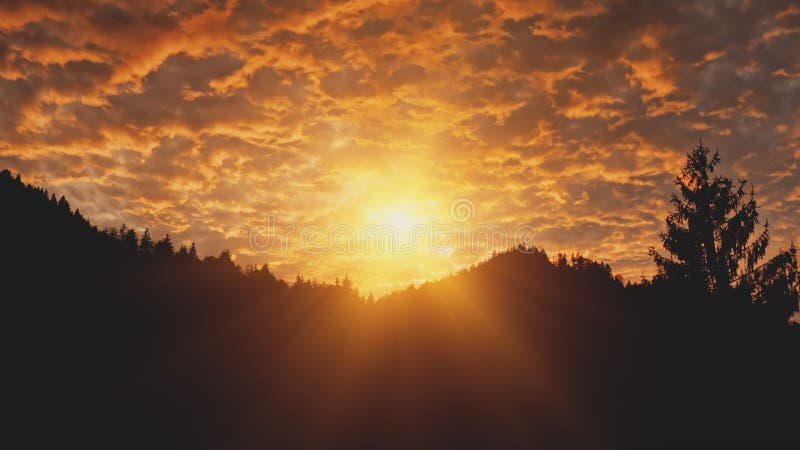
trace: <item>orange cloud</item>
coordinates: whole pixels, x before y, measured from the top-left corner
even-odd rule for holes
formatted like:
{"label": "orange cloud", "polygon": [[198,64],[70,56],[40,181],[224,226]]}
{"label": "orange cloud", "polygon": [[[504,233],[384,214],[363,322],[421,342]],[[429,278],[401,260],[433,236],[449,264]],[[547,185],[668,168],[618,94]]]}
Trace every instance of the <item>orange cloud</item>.
{"label": "orange cloud", "polygon": [[509,229],[528,224],[540,230],[535,242],[553,251],[580,251],[608,261],[627,278],[653,273],[645,248],[656,243],[674,176],[685,151],[699,137],[722,150],[724,167],[736,174],[746,159],[749,179],[765,195],[765,214],[772,223],[784,223],[783,242],[799,237],[797,187],[798,124],[798,9],[789,2],[755,2],[706,8],[695,2],[539,2],[462,0],[449,2],[190,0],[59,2],[35,0],[0,4],[0,164],[64,195],[101,226],[134,225],[171,233],[177,241],[193,239],[209,254],[230,247],[241,264],[268,262],[284,278],[300,273],[326,281],[349,274],[363,290],[378,293],[447,273],[485,257],[487,252],[433,254],[427,249],[411,255],[313,255],[301,250],[299,233],[286,237],[287,251],[255,252],[248,240],[249,231],[273,216],[280,227],[364,225],[370,218],[403,224],[435,218],[449,220],[448,206],[455,198],[469,198],[476,208],[476,221]]}

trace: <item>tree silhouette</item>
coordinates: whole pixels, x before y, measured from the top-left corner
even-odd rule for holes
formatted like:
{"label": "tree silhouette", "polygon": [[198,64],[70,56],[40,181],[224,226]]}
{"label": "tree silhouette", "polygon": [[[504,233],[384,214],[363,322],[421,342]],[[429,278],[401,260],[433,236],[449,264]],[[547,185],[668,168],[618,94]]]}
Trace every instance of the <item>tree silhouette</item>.
{"label": "tree silhouette", "polygon": [[154,247],[153,241],[149,231],[150,230],[146,228],[140,240],[139,245],[139,249],[140,253],[148,255],[153,253]]}
{"label": "tree silhouette", "polygon": [[71,211],[70,210],[70,206],[67,200],[66,200],[65,196],[62,195],[57,204],[58,207],[67,212]]}
{"label": "tree silhouette", "polygon": [[156,257],[163,258],[174,255],[174,248],[169,234],[166,234],[163,238],[156,243],[154,247],[154,253]]}
{"label": "tree silhouette", "polygon": [[745,293],[756,303],[774,303],[784,320],[797,310],[797,259],[794,245],[767,262],[762,264],[769,242],[768,223],[765,223],[759,235],[754,237],[759,221],[758,207],[753,189],[746,193],[746,179],[735,183],[729,178],[715,174],[715,170],[720,161],[718,150],[712,154],[700,141],[687,156],[686,164],[675,181],[680,193],[673,193],[671,201],[675,209],[666,217],[667,231],[659,233],[664,247],[672,256],[668,258],[661,255],[651,247],[650,251],[662,275],[670,279],[684,280],[702,287],[711,293],[722,294]]}
{"label": "tree silhouette", "polygon": [[126,224],[123,224],[119,230],[119,236],[122,241],[123,247],[131,254],[135,254],[138,250],[138,236],[133,228],[128,228]]}
{"label": "tree silhouette", "polygon": [[[348,276],[334,286],[298,276],[293,286],[275,277],[267,265],[242,272],[229,251],[199,259],[193,243],[173,254],[167,237],[156,241],[148,230],[141,239],[125,224],[117,230],[100,230],[62,205],[45,190],[28,185],[0,170],[2,287],[3,329],[10,351],[4,355],[5,406],[13,413],[11,431],[36,448],[81,444],[85,448],[117,448],[122,435],[131,449],[163,442],[177,448],[385,448],[574,448],[585,449],[656,448],[799,448],[800,392],[795,388],[800,375],[800,325],[766,320],[797,307],[795,257],[792,249],[748,271],[746,263],[729,279],[730,294],[706,292],[705,278],[688,272],[686,263],[675,255],[661,267],[682,278],[659,276],[647,282],[623,285],[607,264],[578,255],[550,257],[541,249],[516,247],[443,279],[397,291],[379,299],[360,296]],[[552,400],[569,399],[569,412],[561,415]],[[691,275],[704,282],[699,291],[683,281]],[[747,302],[714,301],[747,297]]]}

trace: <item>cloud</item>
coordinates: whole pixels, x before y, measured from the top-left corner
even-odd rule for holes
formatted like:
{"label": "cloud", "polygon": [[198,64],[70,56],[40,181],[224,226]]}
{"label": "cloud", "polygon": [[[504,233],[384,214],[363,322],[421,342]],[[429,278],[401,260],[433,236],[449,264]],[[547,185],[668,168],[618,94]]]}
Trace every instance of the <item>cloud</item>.
{"label": "cloud", "polygon": [[170,56],[155,70],[146,75],[142,81],[146,92],[158,94],[167,94],[171,95],[180,94],[187,90],[207,93],[211,91],[210,82],[230,74],[244,66],[244,61],[229,53],[218,54],[195,58],[185,53],[178,53]]}
{"label": "cloud", "polygon": [[113,67],[109,64],[87,60],[71,60],[63,65],[57,64],[52,64],[47,67],[47,84],[58,92],[65,94],[83,94],[90,93],[95,89],[110,79],[113,72]]}
{"label": "cloud", "polygon": [[322,91],[334,97],[366,96],[373,92],[373,88],[367,79],[367,74],[365,70],[357,69],[351,66],[345,66],[338,70],[333,71],[323,76],[320,82],[320,87]]}
{"label": "cloud", "polygon": [[393,25],[393,20],[376,18],[366,20],[353,30],[351,34],[354,39],[374,38],[383,35],[391,29]]}
{"label": "cloud", "polygon": [[800,238],[797,201],[800,103],[800,17],[791,1],[751,2],[676,2],[610,1],[522,2],[515,0],[438,2],[194,0],[151,2],[31,0],[0,3],[0,164],[59,193],[68,193],[83,212],[102,226],[134,225],[171,233],[177,240],[194,238],[208,254],[230,247],[242,263],[271,261],[282,276],[293,277],[296,270],[325,281],[348,274],[366,289],[381,291],[473,263],[485,255],[419,258],[307,256],[294,247],[286,254],[258,255],[247,251],[247,230],[272,214],[283,224],[355,225],[382,208],[393,207],[421,217],[445,215],[453,198],[471,198],[481,220],[504,225],[534,224],[549,251],[581,252],[610,261],[616,270],[633,279],[653,271],[645,249],[656,244],[675,173],[686,151],[698,138],[722,152],[724,174],[746,177],[757,189],[778,246]]}
{"label": "cloud", "polygon": [[65,39],[64,35],[69,29],[69,23],[62,21],[57,21],[46,18],[37,22],[29,22],[24,24],[21,29],[15,30],[8,33],[8,40],[13,44],[22,48],[35,50],[37,49],[52,48],[61,49],[74,47]]}
{"label": "cloud", "polygon": [[286,98],[295,103],[302,102],[309,93],[311,82],[306,75],[298,71],[277,70],[272,67],[263,66],[255,70],[248,80],[248,94],[259,103],[270,99],[279,98]]}

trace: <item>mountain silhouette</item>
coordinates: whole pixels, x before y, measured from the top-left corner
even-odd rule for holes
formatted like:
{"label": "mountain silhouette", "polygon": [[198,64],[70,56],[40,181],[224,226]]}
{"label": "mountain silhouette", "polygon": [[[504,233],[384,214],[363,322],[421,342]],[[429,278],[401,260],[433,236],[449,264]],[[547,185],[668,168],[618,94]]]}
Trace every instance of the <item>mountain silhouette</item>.
{"label": "mountain silhouette", "polygon": [[444,279],[393,293],[375,302],[363,298],[347,283],[330,285],[299,279],[291,285],[277,278],[266,268],[244,271],[232,262],[229,253],[199,259],[194,246],[175,249],[168,235],[157,240],[126,227],[100,231],[62,199],[0,172],[3,327],[7,349],[4,360],[5,405],[12,413],[10,448],[48,448],[59,446],[91,448],[547,448],[800,448],[800,330],[762,303],[747,301],[738,291],[708,292],[691,280],[666,277],[625,285],[606,264],[574,255],[548,256],[543,249],[517,247]]}

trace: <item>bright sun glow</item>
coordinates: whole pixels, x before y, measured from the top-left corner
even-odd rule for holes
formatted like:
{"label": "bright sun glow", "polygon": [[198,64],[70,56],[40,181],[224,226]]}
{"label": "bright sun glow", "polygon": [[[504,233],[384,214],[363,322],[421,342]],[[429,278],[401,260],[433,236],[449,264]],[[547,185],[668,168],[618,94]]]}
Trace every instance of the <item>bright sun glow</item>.
{"label": "bright sun glow", "polygon": [[412,208],[404,205],[398,206],[390,206],[373,209],[367,214],[367,222],[376,225],[389,225],[396,230],[401,241],[407,240],[415,225],[423,225],[428,221],[422,214],[413,212]]}

